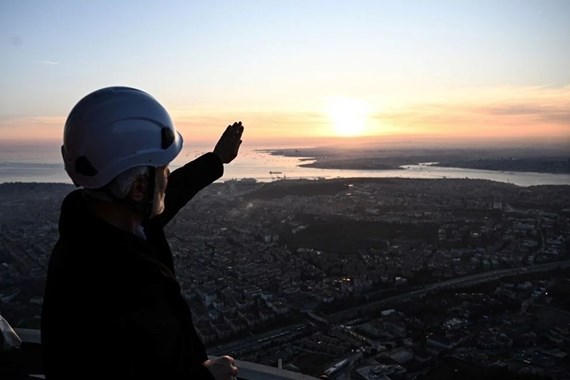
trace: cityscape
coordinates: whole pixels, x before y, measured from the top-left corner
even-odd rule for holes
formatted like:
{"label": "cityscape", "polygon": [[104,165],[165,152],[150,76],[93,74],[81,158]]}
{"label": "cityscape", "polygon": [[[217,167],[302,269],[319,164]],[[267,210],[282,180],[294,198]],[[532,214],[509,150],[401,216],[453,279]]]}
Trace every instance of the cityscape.
{"label": "cityscape", "polygon": [[[342,379],[401,379],[492,378],[565,379],[569,370],[570,284],[570,193],[567,186],[520,186],[483,180],[457,179],[357,179],[281,180],[263,184],[251,178],[215,183],[200,192],[165,229],[175,257],[177,275],[184,296],[191,307],[196,328],[211,355],[230,354],[237,359],[317,376]],[[0,314],[15,327],[38,329],[47,261],[58,236],[57,225],[60,202],[74,187],[62,184],[0,183]]]}
{"label": "cityscape", "polygon": [[[420,380],[475,379],[570,380],[570,0],[537,0],[182,1],[0,1],[1,54],[0,83],[0,380],[57,376],[50,369],[139,372],[150,377],[149,365],[182,376],[199,372],[218,380]],[[174,255],[175,280],[155,288],[140,271],[118,270],[141,278],[118,281],[144,295],[117,292],[98,253],[107,249],[89,245],[92,261],[70,273],[72,278],[94,278],[114,291],[105,294],[97,284],[69,287],[64,274],[49,275],[75,294],[68,312],[54,312],[41,324],[45,288],[48,262],[59,235],[59,211],[65,196],[79,187],[102,190],[116,200],[108,181],[138,195],[124,202],[96,203],[93,210],[102,220],[144,237],[139,221],[151,202],[138,202],[154,187],[152,209],[166,180],[163,164],[173,171],[208,152],[215,154],[207,170],[223,176],[197,194],[164,228],[156,226],[161,262],[171,268],[163,231]],[[124,170],[138,166],[154,166],[155,178],[128,183]],[[98,331],[113,332],[106,352],[86,336],[102,336]],[[139,94],[149,102],[114,101],[122,93]],[[50,338],[48,318],[63,326],[55,340]],[[109,327],[107,316],[121,321],[118,334]],[[163,320],[160,305],[147,303],[149,293],[168,310]],[[144,312],[127,305],[142,300]],[[140,314],[143,334],[133,319]],[[90,348],[105,355],[86,355]]]}

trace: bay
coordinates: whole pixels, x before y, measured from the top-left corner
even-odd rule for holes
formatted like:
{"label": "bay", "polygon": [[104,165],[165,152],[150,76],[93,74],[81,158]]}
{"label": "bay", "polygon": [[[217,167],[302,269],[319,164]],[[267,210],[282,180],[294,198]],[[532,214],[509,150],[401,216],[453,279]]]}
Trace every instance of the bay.
{"label": "bay", "polygon": [[[520,186],[547,185],[570,185],[570,174],[560,174],[517,172],[506,172],[431,166],[427,164],[407,165],[395,170],[354,170],[324,169],[305,167],[300,167],[300,163],[312,163],[310,157],[289,157],[270,154],[268,149],[243,148],[238,158],[233,162],[225,166],[224,176],[218,181],[237,180],[250,178],[260,182],[269,182],[274,180],[293,179],[321,179],[344,178],[423,178],[427,179],[448,178],[459,178],[482,179],[510,183]],[[71,182],[64,170],[57,151],[44,152],[40,153],[36,151],[35,155],[10,154],[4,151],[0,157],[0,183],[9,182],[44,182],[67,183]],[[170,168],[175,169],[208,151],[205,147],[189,147],[184,149],[172,164]]]}

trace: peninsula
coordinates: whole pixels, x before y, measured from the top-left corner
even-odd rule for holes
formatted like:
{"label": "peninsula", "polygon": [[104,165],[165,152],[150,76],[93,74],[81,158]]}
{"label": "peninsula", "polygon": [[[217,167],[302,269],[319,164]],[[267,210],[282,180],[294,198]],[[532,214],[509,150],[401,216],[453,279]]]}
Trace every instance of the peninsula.
{"label": "peninsula", "polygon": [[300,166],[327,169],[376,170],[391,170],[398,169],[405,165],[416,165],[422,163],[431,163],[436,166],[499,171],[530,172],[561,174],[570,174],[570,156],[562,149],[485,148],[428,148],[424,149],[410,148],[386,149],[369,147],[362,148],[335,146],[326,147],[282,149],[265,150],[271,154],[299,158],[304,162]]}

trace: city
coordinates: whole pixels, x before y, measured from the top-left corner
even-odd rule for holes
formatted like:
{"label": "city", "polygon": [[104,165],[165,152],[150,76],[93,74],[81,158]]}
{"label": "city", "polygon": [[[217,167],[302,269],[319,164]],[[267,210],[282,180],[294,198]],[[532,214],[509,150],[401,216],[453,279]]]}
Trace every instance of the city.
{"label": "city", "polygon": [[[464,179],[373,179],[283,180],[266,183],[245,179],[216,183],[199,193],[165,229],[174,252],[178,281],[193,312],[195,325],[210,354],[233,354],[237,359],[329,378],[396,379],[469,378],[469,373],[506,378],[564,378],[569,369],[570,307],[566,296],[570,290],[570,207],[568,186],[519,187],[506,183]],[[8,183],[0,184],[0,313],[15,327],[38,328],[47,260],[58,236],[57,223],[60,201],[73,187],[68,185]]]}

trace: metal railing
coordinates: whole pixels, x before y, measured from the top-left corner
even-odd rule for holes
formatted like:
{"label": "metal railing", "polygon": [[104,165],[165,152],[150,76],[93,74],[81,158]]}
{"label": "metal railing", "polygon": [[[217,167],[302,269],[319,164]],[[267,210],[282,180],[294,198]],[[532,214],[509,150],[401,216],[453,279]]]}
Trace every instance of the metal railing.
{"label": "metal railing", "polygon": [[[15,331],[22,341],[22,347],[23,361],[26,367],[25,370],[30,379],[36,378],[40,379],[44,378],[42,374],[41,347],[41,337],[40,330],[15,328]],[[247,380],[315,380],[315,378],[307,375],[282,369],[244,361],[236,360],[239,370],[238,379]]]}

